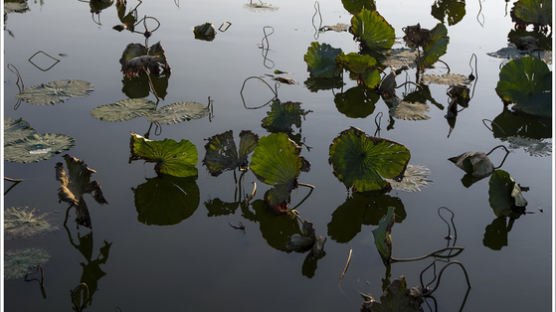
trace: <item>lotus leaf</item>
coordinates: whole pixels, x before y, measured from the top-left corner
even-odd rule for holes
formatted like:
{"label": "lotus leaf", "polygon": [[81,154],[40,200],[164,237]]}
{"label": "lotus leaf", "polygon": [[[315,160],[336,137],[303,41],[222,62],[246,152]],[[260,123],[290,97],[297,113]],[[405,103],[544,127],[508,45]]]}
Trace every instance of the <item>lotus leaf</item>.
{"label": "lotus leaf", "polygon": [[421,68],[427,68],[432,66],[440,57],[446,53],[448,42],[449,44],[449,38],[447,35],[447,28],[443,24],[439,23],[430,31],[430,40],[424,45],[423,50],[423,54],[420,60],[419,60]]}
{"label": "lotus leaf", "polygon": [[422,77],[422,82],[430,84],[436,84],[452,86],[462,86],[466,85],[468,81],[466,76],[459,74],[452,74],[434,75],[424,74]]}
{"label": "lotus leaf", "polygon": [[493,172],[494,168],[493,164],[485,153],[479,152],[467,152],[458,156],[449,158],[450,161],[454,163],[458,167],[474,177],[478,178],[482,178],[488,176]]}
{"label": "lotus leaf", "polygon": [[385,265],[389,265],[391,263],[392,255],[392,246],[391,233],[394,222],[395,215],[394,211],[394,207],[388,207],[387,214],[380,220],[377,228],[372,231],[376,247]]}
{"label": "lotus leaf", "polygon": [[532,24],[536,26],[540,26],[551,25],[552,19],[552,0],[520,0],[516,2],[512,8],[511,13],[513,21],[519,24]]}
{"label": "lotus leaf", "polygon": [[250,2],[244,5],[247,8],[253,11],[274,11],[280,9],[277,7],[275,7],[270,4],[259,1],[253,3],[253,2],[254,1],[250,0]]}
{"label": "lotus leaf", "polygon": [[271,106],[271,111],[267,112],[267,116],[262,121],[262,127],[266,129],[270,132],[279,132],[292,133],[292,126],[295,125],[299,129],[301,126],[301,117],[306,115],[310,112],[300,108],[301,103],[297,102],[288,102],[282,103],[276,99]]}
{"label": "lotus leaf", "polygon": [[364,118],[372,114],[375,109],[375,105],[378,101],[380,97],[377,92],[362,85],[355,86],[342,93],[337,93],[334,98],[337,110],[348,117],[353,118]]}
{"label": "lotus leaf", "polygon": [[431,15],[444,24],[445,19],[447,18],[448,25],[452,26],[455,25],[462,20],[466,13],[465,8],[465,0],[436,0],[431,9]]}
{"label": "lotus leaf", "polygon": [[16,97],[30,104],[41,105],[53,105],[64,101],[72,97],[79,96],[84,96],[92,92],[93,86],[88,82],[80,80],[58,80],[26,88],[19,94]]}
{"label": "lotus leaf", "polygon": [[374,51],[378,51],[378,52],[390,49],[394,43],[395,37],[395,32],[393,27],[376,11],[370,11],[366,9],[362,9],[359,13],[354,15],[351,20],[351,25],[350,32],[355,36],[361,39],[365,46]]}
{"label": "lotus leaf", "polygon": [[337,56],[336,61],[344,67],[353,73],[358,74],[362,74],[375,67],[377,63],[376,59],[371,56],[352,52],[348,54],[341,53]]}
{"label": "lotus leaf", "polygon": [[347,187],[359,192],[388,189],[391,185],[382,178],[399,180],[402,178],[408,162],[410,158],[410,152],[406,147],[398,143],[388,140],[376,137],[368,137],[362,130],[353,127],[343,131],[339,136],[335,138],[330,146],[329,155],[330,155],[329,162],[333,167],[335,176]]}
{"label": "lotus leaf", "polygon": [[548,54],[551,60],[552,56],[552,38],[551,34],[544,34],[543,32],[532,30],[528,31],[528,29],[518,28],[516,29],[512,29],[508,34],[508,41],[516,46],[516,48],[526,51],[530,53],[534,56],[538,56],[540,51],[541,55],[547,53],[539,50],[550,50]]}
{"label": "lotus leaf", "polygon": [[177,224],[191,216],[198,207],[200,200],[200,196],[199,189],[194,178],[183,178],[164,175],[149,179],[144,183],[133,189],[136,209],[138,213],[138,221],[148,225],[172,225]]}
{"label": "lotus leaf", "polygon": [[155,169],[158,174],[165,174],[177,177],[188,177],[197,176],[198,172],[196,166],[198,159],[197,149],[194,144],[189,141],[184,139],[179,142],[169,139],[165,139],[161,141],[156,141],[147,139],[135,133],[131,133],[131,150],[133,157],[143,159],[147,161],[156,163]]}
{"label": "lotus leaf", "polygon": [[528,56],[519,59],[513,60],[506,64],[500,71],[498,83],[495,90],[504,102],[514,103],[513,109],[527,114],[544,117],[552,117],[552,73],[546,64],[539,59]]}
{"label": "lotus leaf", "polygon": [[272,210],[273,209],[276,213],[281,213],[286,211],[290,202],[290,197],[293,186],[288,183],[283,184],[278,184],[274,186],[265,193],[264,198]]}
{"label": "lotus leaf", "polygon": [[6,251],[4,258],[4,279],[9,280],[14,279],[18,279],[23,277],[27,274],[32,272],[33,268],[39,265],[46,263],[50,258],[50,256],[46,250],[42,249],[31,248],[27,249],[15,251]]}
{"label": "lotus leaf", "polygon": [[156,111],[146,115],[147,120],[161,124],[175,124],[184,121],[194,119],[199,119],[208,116],[210,112],[208,107],[202,104],[194,102],[179,102],[164,106],[160,108]]}
{"label": "lotus leaf", "polygon": [[238,153],[233,137],[233,131],[230,130],[206,139],[209,141],[205,144],[206,154],[203,163],[208,169],[212,176],[219,176],[223,171],[230,170],[234,170],[238,168],[241,170],[246,168],[248,164],[247,157],[253,150],[257,144],[258,140],[258,136],[252,132],[244,130],[240,134],[240,148]]}
{"label": "lotus leaf", "polygon": [[342,3],[344,7],[349,13],[354,15],[358,13],[363,9],[366,9],[370,11],[375,11],[376,9],[375,1],[373,0],[342,0]]}
{"label": "lotus leaf", "polygon": [[507,172],[503,170],[495,170],[492,174],[489,181],[489,203],[494,212],[497,217],[508,216],[514,217],[520,215],[524,210],[527,204],[527,202],[521,192],[521,188]]}
{"label": "lotus leaf", "polygon": [[121,100],[111,104],[102,105],[95,108],[90,112],[92,116],[100,120],[112,122],[124,121],[131,120],[138,117],[144,117],[156,111],[156,104],[150,100],[144,99],[127,99],[125,100]]}
{"label": "lotus leaf", "polygon": [[393,190],[399,190],[409,192],[420,192],[422,187],[426,186],[431,180],[429,179],[430,171],[429,169],[423,166],[418,165],[414,165],[408,164],[405,173],[404,171],[404,176],[400,182],[390,179],[386,179],[391,186]]}
{"label": "lotus leaf", "polygon": [[532,156],[535,157],[546,157],[552,155],[552,145],[550,141],[538,140],[525,137],[517,136],[513,136],[505,139],[508,141],[510,149],[517,149],[522,148]]}
{"label": "lotus leaf", "polygon": [[26,238],[47,232],[56,230],[57,228],[49,223],[46,219],[46,214],[36,214],[34,209],[30,209],[27,207],[12,207],[4,209],[4,233],[6,238]]}
{"label": "lotus leaf", "polygon": [[14,120],[8,117],[9,118],[4,118],[4,144],[5,146],[32,135],[36,133],[34,129],[30,127],[30,124],[24,120],[20,118],[16,120]]}
{"label": "lotus leaf", "polygon": [[363,312],[422,312],[424,311],[422,307],[423,301],[422,296],[416,288],[407,289],[407,285],[404,277],[403,276],[392,281],[384,291],[383,295],[381,297],[381,302],[373,300],[363,303],[361,310]]}
{"label": "lotus leaf", "polygon": [[326,31],[343,32],[347,32],[350,26],[350,25],[342,23],[338,23],[334,25],[328,25],[321,27],[319,31]]}
{"label": "lotus leaf", "polygon": [[300,148],[292,141],[288,137],[286,133],[274,133],[267,136],[260,138],[258,144],[254,150],[251,161],[250,168],[259,179],[265,183],[271,185],[286,184],[293,188],[293,187],[302,167],[302,160],[299,156]]}
{"label": "lotus leaf", "polygon": [[74,144],[74,139],[68,136],[61,134],[49,134],[51,133],[41,134],[33,133],[33,134],[4,146],[4,159],[8,161],[23,163],[36,162],[41,160],[48,159],[57,154],[72,147]]}
{"label": "lotus leaf", "polygon": [[337,49],[325,43],[320,45],[318,42],[312,42],[307,51],[304,57],[304,59],[307,64],[311,77],[316,78],[334,78],[339,76],[341,69],[336,62],[336,58],[342,51],[341,49]]}
{"label": "lotus leaf", "polygon": [[214,39],[216,35],[216,30],[215,26],[211,23],[206,23],[201,25],[195,26],[193,31],[194,33],[195,39],[210,41],[214,40]]}

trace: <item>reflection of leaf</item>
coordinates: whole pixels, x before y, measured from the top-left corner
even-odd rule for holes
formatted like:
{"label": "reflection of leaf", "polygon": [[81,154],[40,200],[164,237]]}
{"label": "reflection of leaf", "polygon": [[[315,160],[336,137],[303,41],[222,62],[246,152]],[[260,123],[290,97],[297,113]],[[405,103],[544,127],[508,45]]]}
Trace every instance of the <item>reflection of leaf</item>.
{"label": "reflection of leaf", "polygon": [[56,154],[69,149],[74,145],[74,139],[68,136],[61,134],[50,134],[52,133],[40,134],[34,133],[26,137],[13,142],[4,146],[4,159],[8,161],[23,163],[35,162],[50,158]]}
{"label": "reflection of leaf", "polygon": [[436,84],[452,86],[464,86],[467,82],[467,77],[463,75],[459,74],[453,74],[449,73],[441,75],[427,74],[422,75],[422,82],[430,84]]}
{"label": "reflection of leaf", "polygon": [[508,216],[519,216],[524,210],[527,204],[527,202],[521,192],[521,188],[507,172],[503,170],[495,170],[489,181],[489,203],[494,212],[497,217]]}
{"label": "reflection of leaf", "polygon": [[427,101],[442,109],[444,108],[443,105],[438,102],[433,98],[428,85],[421,85],[421,87],[416,89],[416,90],[406,95],[403,99],[404,101],[412,103],[419,102],[423,103],[427,103]]}
{"label": "reflection of leaf", "polygon": [[26,88],[19,94],[16,97],[30,104],[41,105],[53,105],[64,101],[72,97],[79,96],[84,96],[92,92],[93,86],[88,82],[80,80],[58,80]]}
{"label": "reflection of leaf", "polygon": [[458,156],[449,158],[449,160],[455,164],[458,167],[463,170],[467,173],[477,178],[481,178],[485,177],[489,175],[493,172],[494,168],[492,163],[486,154],[481,152],[466,152]]}
{"label": "reflection of leaf", "polygon": [[375,90],[367,88],[363,85],[359,85],[349,89],[342,93],[337,93],[334,98],[337,110],[348,117],[353,118],[364,118],[374,113],[375,105],[379,98],[379,94]]}
{"label": "reflection of leaf", "polygon": [[267,136],[260,138],[258,144],[254,150],[251,161],[250,168],[257,177],[266,184],[274,185],[281,184],[287,184],[292,186],[300,173],[302,165],[302,160],[299,156],[300,148],[292,141],[288,137],[285,133],[274,133]]}
{"label": "reflection of leaf", "polygon": [[198,160],[198,156],[196,146],[189,141],[184,139],[179,142],[169,139],[165,139],[161,141],[148,140],[137,134],[131,133],[131,149],[133,157],[141,158],[147,161],[156,163],[155,169],[158,174],[166,174],[178,177],[186,177],[197,176],[197,170],[196,165]]}
{"label": "reflection of leaf", "polygon": [[538,59],[528,56],[520,59],[513,60],[502,67],[499,76],[499,80],[496,89],[497,94],[501,97],[503,101],[514,103],[513,109],[532,115],[544,117],[552,117],[552,73],[546,64]]}
{"label": "reflection of leaf", "polygon": [[134,119],[134,118],[146,116],[150,114],[156,110],[156,104],[150,100],[144,99],[128,99],[124,100],[121,100],[111,104],[102,105],[95,108],[90,112],[92,116],[100,120],[112,122],[125,121]]}
{"label": "reflection of leaf", "polygon": [[402,177],[410,157],[410,153],[408,149],[401,144],[388,140],[376,137],[368,137],[364,132],[356,128],[352,127],[343,131],[339,136],[335,138],[330,146],[329,161],[333,166],[335,176],[348,188],[353,187],[353,190],[361,192],[366,191],[387,189],[390,185],[383,178],[395,179],[398,180]]}
{"label": "reflection of leaf", "polygon": [[528,51],[535,55],[540,55],[538,50],[549,50],[548,53],[545,51],[540,51],[542,55],[543,54],[548,54],[548,57],[552,58],[552,35],[546,35],[541,32],[532,30],[533,31],[527,31],[527,29],[512,29],[508,34],[508,41],[513,44],[519,49]]}
{"label": "reflection of leaf", "polygon": [[172,225],[177,224],[191,216],[198,207],[200,200],[199,189],[194,178],[182,178],[164,175],[155,178],[149,179],[144,183],[133,189],[135,205],[138,213],[138,221],[148,225]]}
{"label": "reflection of leaf", "polygon": [[377,228],[372,231],[376,247],[385,265],[390,264],[392,256],[392,248],[391,231],[394,224],[394,207],[388,207],[387,214],[380,220]]}
{"label": "reflection of leaf", "polygon": [[400,182],[390,179],[386,179],[391,186],[393,190],[399,190],[409,192],[416,192],[421,191],[421,188],[427,185],[431,181],[429,178],[430,170],[424,166],[408,164],[406,169],[404,173],[404,176]]}
{"label": "reflection of leaf", "polygon": [[98,14],[99,13],[103,10],[109,7],[113,4],[114,0],[90,0],[89,3],[91,12],[94,13]]}
{"label": "reflection of leaf", "polygon": [[247,167],[247,157],[253,150],[257,144],[258,140],[258,136],[252,132],[244,130],[240,134],[240,147],[238,153],[233,137],[233,131],[230,130],[223,133],[210,137],[205,145],[206,153],[203,163],[208,169],[212,176],[219,176],[223,171],[237,169],[235,168],[243,169]]}
{"label": "reflection of leaf", "polygon": [[271,111],[267,112],[267,116],[262,121],[262,127],[266,129],[270,132],[279,132],[292,133],[292,126],[295,125],[298,129],[301,128],[301,117],[307,115],[308,111],[301,109],[301,103],[297,102],[288,102],[282,103],[276,99],[271,106]]}
{"label": "reflection of leaf", "polygon": [[341,88],[344,84],[343,80],[341,77],[329,78],[317,78],[309,76],[307,79],[304,83],[308,90],[312,92],[317,92],[320,90],[328,90],[336,88]]}
{"label": "reflection of leaf", "polygon": [[371,11],[364,9],[357,14],[355,14],[351,20],[351,25],[350,32],[355,36],[361,39],[365,46],[372,50],[379,51],[390,49],[394,43],[395,37],[395,32],[393,27],[376,11]]}
{"label": "reflection of leaf", "polygon": [[519,136],[534,139],[538,139],[551,138],[552,136],[551,127],[552,129],[552,123],[551,119],[545,118],[536,118],[532,116],[525,115],[512,112],[505,108],[492,122],[492,131],[495,138],[507,139],[513,136]]}
{"label": "reflection of leaf", "polygon": [[374,0],[342,0],[342,3],[345,9],[351,14],[355,14],[359,13],[362,9],[366,9],[370,11],[374,11],[376,10],[376,6]]}
{"label": "reflection of leaf", "polygon": [[15,251],[6,251],[4,258],[4,279],[8,280],[15,279],[23,278],[26,274],[31,273],[33,268],[39,265],[47,262],[51,258],[46,250],[42,249],[30,248],[32,249],[27,249]]}
{"label": "reflection of leaf", "polygon": [[518,0],[514,5],[510,13],[513,21],[519,24],[532,24],[538,26],[551,25],[552,19],[552,0]]}
{"label": "reflection of leaf", "polygon": [[512,219],[510,219],[510,225],[507,225],[507,217],[499,217],[494,219],[492,223],[486,227],[482,244],[494,250],[501,250],[501,248],[508,245],[508,233],[511,229]]}
{"label": "reflection of leaf", "polygon": [[515,44],[511,43],[508,44],[508,47],[502,48],[494,52],[488,53],[486,54],[492,57],[507,59],[511,60],[520,58],[529,55],[533,57],[538,57],[544,62],[551,66],[552,62],[552,51],[540,50],[539,51],[540,47],[536,44],[530,42],[531,36],[527,36],[526,47],[529,49],[522,50],[517,48]]}
{"label": "reflection of leaf", "polygon": [[49,223],[46,219],[44,214],[36,214],[34,209],[30,209],[27,207],[12,207],[4,209],[4,233],[6,238],[28,238],[39,234],[56,230],[57,228]]}
{"label": "reflection of leaf", "polygon": [[447,35],[447,28],[443,24],[439,23],[430,31],[430,40],[424,45],[423,50],[423,55],[421,56],[420,63],[421,68],[431,67],[440,57],[446,53],[448,42],[449,44],[449,38]]}
{"label": "reflection of leaf", "polygon": [[373,299],[364,303],[361,309],[362,312],[420,312],[424,311],[421,306],[423,302],[422,296],[415,288],[407,289],[405,278],[403,277],[393,280],[391,284],[385,289],[383,294],[381,297],[381,302],[376,301]]}
{"label": "reflection of leaf", "polygon": [[321,44],[317,42],[312,42],[307,51],[304,57],[304,59],[307,64],[311,77],[316,78],[331,78],[338,77],[341,70],[336,62],[336,58],[342,51],[341,49],[337,49],[325,43]]}
{"label": "reflection of leaf", "polygon": [[208,212],[207,216],[211,217],[214,216],[218,216],[234,214],[240,204],[239,202],[234,202],[230,203],[228,202],[224,202],[218,198],[208,200],[204,203],[206,208],[207,208]]}
{"label": "reflection of leaf", "polygon": [[400,223],[405,219],[406,215],[403,203],[399,198],[390,196],[386,194],[378,192],[364,192],[360,193],[355,193],[346,199],[346,201],[333,212],[331,221],[328,225],[328,235],[334,240],[341,243],[349,242],[355,235],[361,231],[362,225],[378,225],[381,218],[386,215],[389,207],[395,207],[395,221]]}
{"label": "reflection of leaf", "polygon": [[209,115],[209,108],[202,104],[194,102],[179,102],[164,106],[160,108],[156,111],[146,115],[147,120],[161,124],[175,124],[184,121],[194,119],[199,119]]}
{"label": "reflection of leaf", "polygon": [[436,0],[431,9],[431,15],[441,22],[444,23],[445,18],[447,18],[448,25],[452,26],[458,23],[465,15],[465,0]]}
{"label": "reflection of leaf", "polygon": [[287,245],[291,238],[295,234],[301,234],[298,221],[297,222],[296,217],[290,214],[285,214],[277,215],[273,212],[265,201],[257,200],[252,203],[253,210],[255,211],[254,220],[259,223],[261,233],[263,237],[271,247],[282,251],[291,252],[291,250],[288,250]]}
{"label": "reflection of leaf", "polygon": [[201,25],[195,26],[193,31],[194,33],[195,39],[209,41],[215,40],[214,39],[216,35],[216,30],[215,26],[211,23],[206,23]]}

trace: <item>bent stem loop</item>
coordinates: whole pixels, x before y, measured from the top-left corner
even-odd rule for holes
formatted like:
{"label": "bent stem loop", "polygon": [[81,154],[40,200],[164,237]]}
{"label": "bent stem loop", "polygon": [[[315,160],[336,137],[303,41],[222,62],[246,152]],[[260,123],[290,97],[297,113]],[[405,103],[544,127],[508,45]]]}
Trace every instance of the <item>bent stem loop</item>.
{"label": "bent stem loop", "polygon": [[495,150],[499,148],[503,148],[506,152],[505,156],[504,157],[499,165],[500,166],[495,167],[494,170],[499,169],[504,163],[506,159],[510,152],[504,145],[499,145],[495,147],[485,155],[489,155]]}
{"label": "bent stem loop", "polygon": [[[431,257],[437,258],[444,259],[456,256],[460,254],[464,249],[464,247],[456,246],[452,247],[448,247],[437,250],[430,253],[426,255],[418,257],[406,258],[396,258],[392,257],[391,259],[391,263],[402,262],[410,262],[422,260]],[[450,251],[448,255],[442,255],[441,253],[446,251]],[[453,253],[452,255],[451,251],[455,251],[454,255]]]}

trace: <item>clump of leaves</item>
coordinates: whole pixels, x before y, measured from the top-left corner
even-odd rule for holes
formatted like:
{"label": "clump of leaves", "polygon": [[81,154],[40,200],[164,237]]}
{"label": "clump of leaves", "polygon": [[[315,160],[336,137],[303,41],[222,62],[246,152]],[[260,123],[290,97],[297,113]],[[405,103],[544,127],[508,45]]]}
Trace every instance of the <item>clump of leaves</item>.
{"label": "clump of leaves", "polygon": [[215,40],[214,39],[216,35],[216,30],[215,26],[211,23],[206,23],[196,26],[195,26],[193,31],[194,33],[195,39],[209,41]]}
{"label": "clump of leaves", "polygon": [[339,76],[341,72],[341,69],[336,62],[336,58],[342,51],[341,49],[337,49],[325,43],[321,44],[317,42],[312,42],[307,51],[304,57],[304,59],[307,64],[311,77],[316,78],[335,78]]}
{"label": "clump of leaves", "polygon": [[362,130],[352,127],[342,132],[333,140],[329,150],[329,163],[333,166],[334,174],[346,187],[358,192],[390,189],[390,184],[382,178],[388,179],[401,180],[410,158],[410,152],[406,147],[396,142],[381,138],[367,136]]}
{"label": "clump of leaves", "polygon": [[282,103],[278,100],[274,100],[271,106],[271,109],[263,120],[261,126],[271,132],[279,132],[292,133],[292,126],[295,125],[298,129],[301,128],[301,118],[306,116],[310,111],[303,110],[301,107],[301,103],[297,102],[286,102]]}
{"label": "clump of leaves", "polygon": [[16,95],[16,98],[20,99],[30,104],[41,105],[53,105],[64,101],[72,97],[87,95],[93,91],[93,86],[88,82],[80,80],[58,80],[29,87],[24,89],[20,94]]}
{"label": "clump of leaves", "polygon": [[363,303],[361,307],[361,312],[385,312],[389,311],[404,312],[420,312],[424,311],[421,306],[423,302],[422,296],[416,288],[407,289],[407,284],[405,279],[403,276],[393,280],[384,291],[383,295],[381,297],[379,302],[368,296],[368,300]]}
{"label": "clump of leaves", "polygon": [[240,138],[239,150],[237,150],[233,135],[233,131],[231,130],[211,137],[206,140],[209,141],[205,144],[206,154],[203,163],[213,176],[218,176],[223,172],[229,170],[234,170],[237,168],[242,171],[247,170],[248,164],[248,156],[254,149],[258,142],[258,136],[252,132],[247,130],[242,130],[239,136]]}
{"label": "clump of leaves", "polygon": [[423,52],[421,56],[417,60],[420,69],[431,67],[440,57],[446,53],[449,38],[447,35],[447,28],[442,23],[438,23],[432,30],[421,28],[420,24],[403,28],[405,35],[403,38],[408,46],[411,48],[422,48]]}
{"label": "clump of leaves", "polygon": [[4,210],[4,233],[7,238],[26,238],[55,230],[58,228],[50,224],[46,219],[46,214],[37,214],[34,209],[29,209],[29,207],[11,207]]}
{"label": "clump of leaves", "polygon": [[361,11],[353,16],[351,20],[351,26],[350,31],[354,36],[360,40],[365,47],[373,51],[379,52],[383,52],[391,48],[395,40],[395,29],[376,11],[371,11],[363,8]]}
{"label": "clump of leaves", "polygon": [[198,156],[196,146],[189,141],[184,139],[179,142],[171,139],[165,139],[161,141],[149,140],[135,133],[131,133],[131,140],[130,144],[131,150],[131,160],[142,159],[148,162],[154,162],[156,174],[165,174],[177,177],[192,177],[198,174],[196,166],[198,160]]}
{"label": "clump of leaves", "polygon": [[356,53],[351,53],[347,54],[341,53],[336,58],[337,63],[350,72],[350,76],[356,80],[362,82],[369,88],[374,88],[380,83],[381,79],[379,70],[377,68],[377,63],[376,59],[371,56],[367,55],[363,55]]}
{"label": "clump of leaves", "polygon": [[32,272],[34,267],[46,263],[50,258],[50,256],[46,250],[42,249],[31,248],[27,249],[15,251],[6,251],[4,258],[4,278],[7,280],[22,278],[27,274]]}
{"label": "clump of leaves", "polygon": [[530,25],[534,25],[536,29],[545,26],[551,26],[552,20],[552,0],[520,0],[514,3],[510,13],[513,21],[519,25],[525,26]]}
{"label": "clump of leaves", "polygon": [[527,56],[522,58],[513,60],[504,65],[501,70],[499,76],[499,80],[496,87],[496,91],[505,103],[514,103],[513,110],[536,116],[545,117],[552,117],[552,73],[546,64],[537,58]]}
{"label": "clump of leaves", "polygon": [[523,213],[527,204],[527,202],[522,193],[528,188],[522,188],[509,174],[509,173],[503,170],[497,170],[493,172],[489,182],[489,203],[494,212],[497,217],[516,217]]}

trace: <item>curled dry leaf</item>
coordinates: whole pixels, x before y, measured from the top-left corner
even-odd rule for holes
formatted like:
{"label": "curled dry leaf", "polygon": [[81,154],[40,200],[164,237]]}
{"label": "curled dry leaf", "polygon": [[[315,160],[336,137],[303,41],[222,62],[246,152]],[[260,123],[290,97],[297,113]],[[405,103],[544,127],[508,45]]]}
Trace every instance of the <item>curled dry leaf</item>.
{"label": "curled dry leaf", "polygon": [[466,76],[459,74],[445,74],[441,75],[427,74],[422,75],[422,83],[435,84],[454,86],[463,86],[467,84],[468,80]]}

